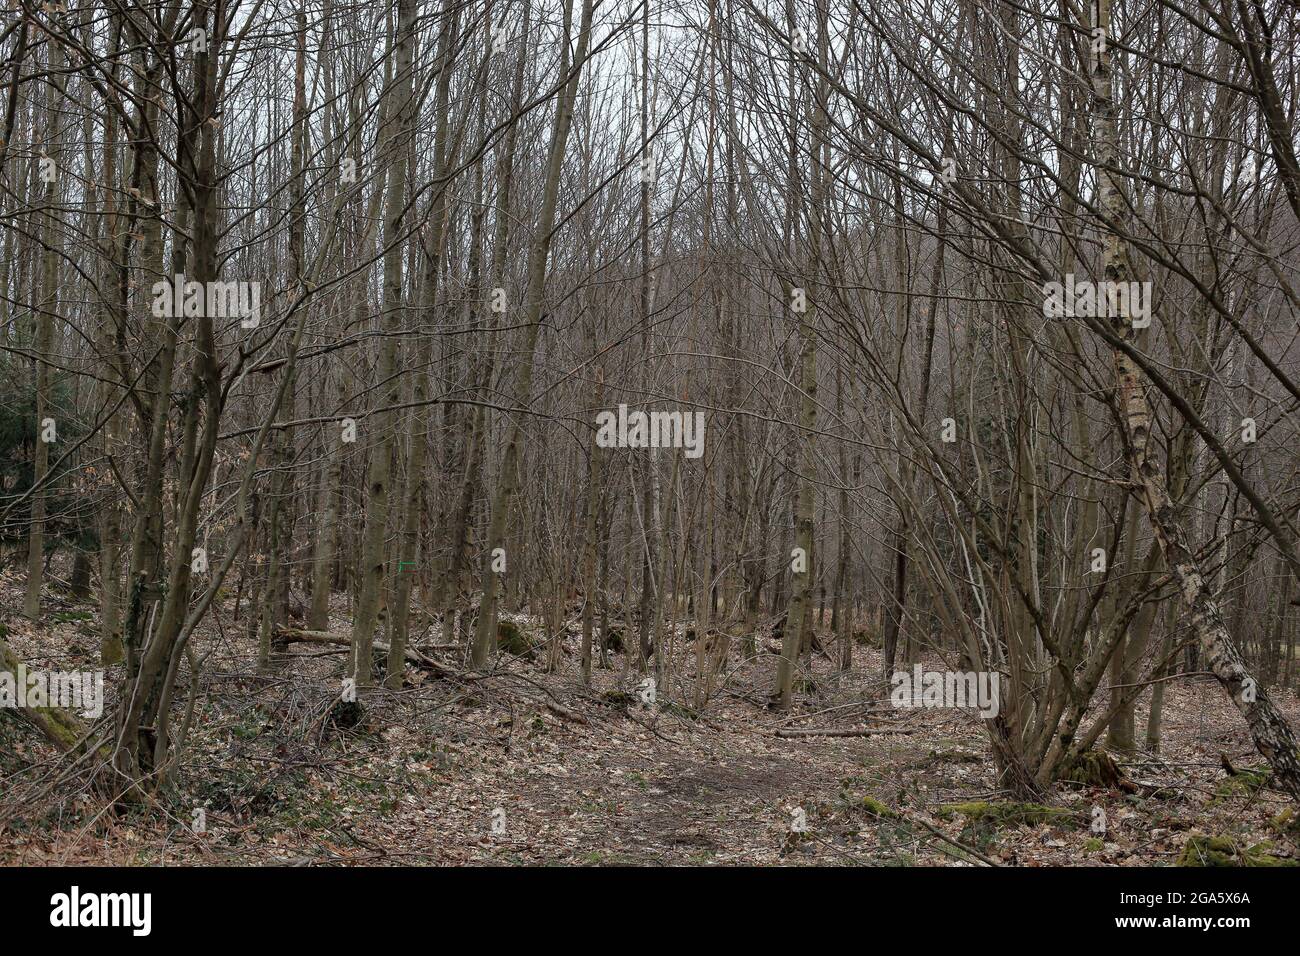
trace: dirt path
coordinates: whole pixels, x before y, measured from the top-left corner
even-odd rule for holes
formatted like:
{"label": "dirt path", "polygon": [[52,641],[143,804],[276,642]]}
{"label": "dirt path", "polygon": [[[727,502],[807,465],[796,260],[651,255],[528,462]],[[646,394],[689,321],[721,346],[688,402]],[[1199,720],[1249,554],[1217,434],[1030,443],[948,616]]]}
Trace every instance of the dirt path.
{"label": "dirt path", "polygon": [[[1220,753],[1242,767],[1258,762],[1243,728],[1217,687],[1193,682],[1168,688],[1163,753],[1128,760],[1128,773],[1142,784],[1138,794],[1063,787],[1051,798],[1083,825],[976,825],[945,805],[1000,799],[982,727],[972,714],[937,710],[895,711],[885,705],[872,650],[849,675],[818,671],[818,686],[787,716],[737,692],[716,694],[702,719],[680,705],[646,711],[620,682],[619,670],[596,671],[594,688],[581,687],[569,666],[554,674],[520,662],[492,674],[448,681],[415,674],[402,692],[368,697],[360,726],[340,726],[333,718],[338,699],[338,660],[312,653],[282,661],[274,675],[258,676],[237,668],[245,648],[234,647],[229,661],[211,669],[178,781],[157,813],[112,812],[80,780],[47,793],[56,756],[29,727],[12,721],[0,723],[0,775],[11,798],[0,814],[0,863],[373,865],[396,864],[529,864],[893,865],[979,863],[1051,865],[1174,863],[1193,832],[1225,833],[1244,845],[1267,841],[1288,854],[1295,842],[1273,824],[1284,801],[1223,776]],[[907,732],[882,736],[777,738],[777,728],[844,728],[869,723]],[[732,687],[768,686],[766,659],[728,672]],[[68,635],[19,635],[28,658],[40,658],[38,637],[66,649]],[[1104,809],[1109,829],[1100,837],[1086,825],[1096,807]],[[965,853],[934,834],[934,828],[978,854]],[[190,822],[202,808],[206,827],[195,833]],[[1294,695],[1283,704],[1300,718]]]}
{"label": "dirt path", "polygon": [[[452,781],[430,787],[426,799],[441,808],[434,826],[410,850],[428,854],[430,862],[699,864],[835,862],[845,851],[819,842],[818,823],[831,821],[870,787],[887,800],[914,777],[899,774],[899,761],[925,755],[925,745],[857,738],[778,739],[754,727],[689,727],[686,722],[659,721],[655,727],[617,718],[590,728],[535,718],[527,737],[496,754],[458,753]],[[423,797],[418,802],[406,801],[393,830],[420,830],[428,805]],[[791,838],[801,809],[810,836]],[[493,811],[505,811],[498,816],[505,833],[492,833]],[[860,855],[851,862],[871,862]]]}

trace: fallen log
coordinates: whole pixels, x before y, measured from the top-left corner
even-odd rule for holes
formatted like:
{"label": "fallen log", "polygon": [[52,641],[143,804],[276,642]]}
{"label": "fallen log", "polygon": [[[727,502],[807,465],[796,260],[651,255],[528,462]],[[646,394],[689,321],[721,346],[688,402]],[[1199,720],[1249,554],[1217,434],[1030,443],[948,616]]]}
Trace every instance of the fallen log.
{"label": "fallen log", "polygon": [[[59,707],[17,707],[13,713],[31,723],[48,739],[63,751],[73,751],[86,739],[86,729],[77,716]],[[19,658],[4,638],[4,632],[0,628],[0,671],[12,675],[15,681],[19,670]],[[10,708],[0,708],[0,713],[8,713]]]}
{"label": "fallen log", "polygon": [[[322,631],[307,630],[280,626],[273,631],[273,645],[282,650],[292,643],[305,643],[343,646],[351,648],[351,636]],[[485,675],[467,673],[439,663],[409,647],[405,653],[406,660],[445,677],[467,680],[482,679]],[[590,723],[584,716],[568,709],[553,699],[541,702],[545,708],[563,719],[582,724]],[[374,650],[386,655],[390,645],[376,640],[373,644]],[[528,681],[544,691],[550,696],[550,691],[532,681]],[[526,681],[521,675],[501,675],[517,677]]]}
{"label": "fallen log", "polygon": [[[278,650],[283,650],[291,643],[305,643],[331,645],[336,645],[350,648],[352,644],[352,636],[323,631],[309,630],[279,626],[273,632],[273,646]],[[443,673],[454,674],[459,673],[410,648],[405,650],[405,659],[414,664]],[[383,654],[387,654],[390,646],[384,642],[375,640],[372,649]]]}

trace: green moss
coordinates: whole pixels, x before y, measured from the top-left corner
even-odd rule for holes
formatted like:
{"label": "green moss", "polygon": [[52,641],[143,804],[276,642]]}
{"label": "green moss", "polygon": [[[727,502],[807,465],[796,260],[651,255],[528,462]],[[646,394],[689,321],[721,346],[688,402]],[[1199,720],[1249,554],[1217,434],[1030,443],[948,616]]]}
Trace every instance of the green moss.
{"label": "green moss", "polygon": [[612,706],[624,709],[631,707],[636,701],[634,697],[631,693],[620,690],[610,690],[603,692],[600,696],[602,701]]}
{"label": "green moss", "polygon": [[359,701],[346,701],[340,700],[335,702],[331,708],[329,717],[333,724],[342,729],[348,729],[353,728],[360,724],[364,715],[364,709]]}
{"label": "green moss", "polygon": [[900,817],[899,813],[875,798],[869,795],[864,795],[861,800],[861,806],[868,814],[874,817],[886,819],[895,819]]}
{"label": "green moss", "polygon": [[1113,758],[1106,751],[1090,750],[1079,756],[1060,776],[1061,780],[1091,787],[1114,789],[1121,785],[1122,773]]}
{"label": "green moss", "polygon": [[1295,836],[1300,836],[1300,815],[1297,815],[1294,808],[1289,807],[1284,809],[1270,821],[1270,826],[1279,833]]}
{"label": "green moss", "polygon": [[602,636],[605,648],[608,652],[621,653],[624,649],[624,632],[622,628],[614,626],[607,629]]}
{"label": "green moss", "polygon": [[1221,781],[1216,788],[1215,798],[1211,801],[1211,805],[1218,804],[1235,797],[1241,796],[1246,797],[1252,796],[1265,786],[1271,778],[1271,770],[1265,769],[1246,768],[1241,770]]}
{"label": "green moss", "polygon": [[935,812],[942,818],[948,819],[961,814],[972,824],[985,824],[993,826],[1016,825],[1036,825],[1047,824],[1076,827],[1080,824],[1080,816],[1073,811],[1064,808],[1050,807],[1038,804],[1011,802],[1002,803],[986,802],[971,802],[943,805]]}
{"label": "green moss", "polygon": [[532,642],[518,625],[508,620],[500,620],[498,624],[497,632],[498,646],[501,650],[512,655],[522,657],[531,656],[533,648]]}
{"label": "green moss", "polygon": [[1224,836],[1194,836],[1189,838],[1176,865],[1187,867],[1263,867],[1298,866],[1300,862],[1292,859],[1280,857],[1272,853],[1272,845],[1268,840],[1248,846]]}
{"label": "green moss", "polygon": [[87,611],[68,610],[70,611],[58,611],[50,613],[50,620],[56,623],[70,623],[88,621],[92,619],[91,613]]}
{"label": "green moss", "polygon": [[[77,716],[69,711],[55,707],[31,707],[22,709],[19,713],[33,724],[62,750],[69,751],[75,748],[85,733],[85,729]],[[3,639],[7,632],[0,628],[0,672],[17,673],[19,661],[17,656]]]}
{"label": "green moss", "polygon": [[237,739],[242,740],[249,740],[256,739],[261,733],[263,729],[262,725],[253,723],[249,721],[241,721],[230,726],[230,734]]}
{"label": "green moss", "polygon": [[42,712],[43,717],[42,726],[64,751],[70,751],[74,748],[84,735],[84,729],[70,713],[54,708],[45,708]]}

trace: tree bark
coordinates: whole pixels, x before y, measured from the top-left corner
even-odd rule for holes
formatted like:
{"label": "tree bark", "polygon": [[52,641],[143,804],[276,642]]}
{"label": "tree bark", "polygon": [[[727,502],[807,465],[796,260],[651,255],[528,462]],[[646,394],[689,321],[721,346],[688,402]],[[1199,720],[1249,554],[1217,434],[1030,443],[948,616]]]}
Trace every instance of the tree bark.
{"label": "tree bark", "polygon": [[[1300,802],[1300,756],[1291,726],[1248,671],[1222,617],[1218,601],[1209,588],[1168,495],[1163,467],[1153,451],[1152,417],[1145,374],[1124,350],[1112,350],[1116,376],[1115,401],[1121,414],[1126,455],[1134,481],[1166,563],[1178,582],[1189,624],[1200,645],[1205,666],[1214,674],[1246,721],[1257,749],[1272,767],[1277,785]],[[1093,67],[1094,108],[1101,189],[1101,205],[1106,218],[1105,278],[1113,283],[1130,279],[1126,245],[1119,232],[1124,219],[1125,202],[1121,194],[1116,113],[1112,87],[1110,43],[1110,0],[1096,0],[1097,24],[1106,42]],[[1109,319],[1113,334],[1131,345],[1136,337],[1123,296]]]}

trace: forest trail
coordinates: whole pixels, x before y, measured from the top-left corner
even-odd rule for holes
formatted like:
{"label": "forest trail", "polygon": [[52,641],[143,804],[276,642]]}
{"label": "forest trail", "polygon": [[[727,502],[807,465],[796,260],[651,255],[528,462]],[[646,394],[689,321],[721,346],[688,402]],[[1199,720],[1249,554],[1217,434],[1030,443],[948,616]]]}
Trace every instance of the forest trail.
{"label": "forest trail", "polygon": [[[811,817],[815,807],[841,800],[841,782],[862,775],[862,742],[768,740],[754,733],[674,730],[659,737],[629,722],[630,726],[585,728],[525,747],[532,753],[502,760],[482,783],[482,796],[467,806],[450,808],[455,817],[481,817],[478,851],[497,861],[544,863],[562,862],[679,864],[708,862],[747,863],[779,860],[785,855],[794,813],[800,807]],[[506,835],[490,834],[490,807],[506,809]]]}
{"label": "forest trail", "polygon": [[[1272,824],[1286,801],[1249,777],[1226,778],[1220,754],[1242,770],[1255,763],[1249,738],[1209,682],[1172,687],[1167,699],[1165,747],[1160,758],[1139,754],[1123,763],[1130,790],[1061,786],[1049,797],[1056,818],[990,822],[951,807],[1003,806],[981,723],[973,711],[892,708],[879,677],[880,649],[859,646],[851,673],[837,673],[828,658],[814,657],[813,681],[788,714],[769,709],[763,699],[729,689],[770,685],[775,641],[756,659],[732,662],[727,689],[714,694],[703,716],[672,700],[648,707],[636,695],[636,668],[595,669],[589,690],[573,674],[574,637],[565,638],[559,671],[547,673],[540,660],[500,658],[488,674],[408,672],[404,690],[368,692],[355,722],[339,709],[338,653],[298,644],[264,676],[234,666],[249,651],[233,627],[221,661],[202,675],[201,722],[187,743],[185,766],[162,814],[113,813],[64,789],[41,821],[4,813],[49,797],[42,768],[53,755],[40,737],[17,722],[0,722],[0,773],[10,791],[0,805],[0,863],[358,865],[987,865],[1174,864],[1194,834],[1232,832],[1246,845],[1288,846]],[[35,628],[9,615],[10,637],[27,659],[50,665],[92,653],[87,620],[70,614],[63,624]],[[777,736],[865,728],[884,732],[868,736]],[[1100,836],[1088,825],[1101,807],[1108,829]],[[201,833],[191,826],[198,808],[204,812]],[[1297,700],[1287,695],[1282,704],[1294,715]]]}
{"label": "forest trail", "polygon": [[311,865],[471,864],[1300,865],[1300,151],[1300,2],[1202,3],[1121,3],[507,0],[369,3],[68,3],[10,2],[0,35],[5,91],[0,150],[0,863]]}

